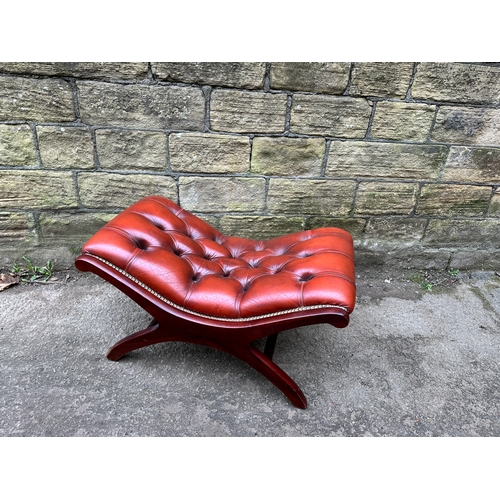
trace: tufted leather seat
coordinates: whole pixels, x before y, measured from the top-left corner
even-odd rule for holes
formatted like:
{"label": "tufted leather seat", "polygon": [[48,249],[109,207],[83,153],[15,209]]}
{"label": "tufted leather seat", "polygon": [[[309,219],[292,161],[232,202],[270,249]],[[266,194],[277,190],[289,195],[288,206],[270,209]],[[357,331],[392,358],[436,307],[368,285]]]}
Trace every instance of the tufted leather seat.
{"label": "tufted leather seat", "polygon": [[81,259],[77,259],[77,267],[89,271],[82,261],[100,262],[101,276],[107,278],[104,268],[109,268],[121,284],[121,289],[128,293],[123,284],[127,280],[142,289],[137,293],[150,294],[162,301],[173,315],[188,314],[194,321],[211,320],[221,323],[243,323],[250,326],[253,321],[282,316],[304,317],[307,312],[332,312],[345,318],[335,326],[345,326],[355,304],[355,273],[352,237],[348,232],[337,228],[320,228],[287,235],[268,240],[254,240],[224,235],[207,223],[166,198],[155,196],[143,199],[118,215],[101,229],[83,246]]}
{"label": "tufted leather seat", "polygon": [[349,313],[354,309],[355,295],[355,282],[352,243],[351,235],[342,229],[322,228],[283,236],[265,241],[225,236],[207,223],[165,198],[150,197],[140,201],[120,214],[96,234],[83,248],[83,252],[100,257],[132,276],[176,305],[199,314],[225,319],[246,318],[311,306],[333,305],[344,307]]}

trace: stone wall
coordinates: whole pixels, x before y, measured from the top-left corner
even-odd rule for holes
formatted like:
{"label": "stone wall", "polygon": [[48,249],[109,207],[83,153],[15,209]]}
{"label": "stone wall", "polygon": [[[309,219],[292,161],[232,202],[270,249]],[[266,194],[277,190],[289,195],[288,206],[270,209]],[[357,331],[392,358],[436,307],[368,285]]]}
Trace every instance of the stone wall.
{"label": "stone wall", "polygon": [[35,259],[56,260],[59,266],[70,265],[88,237],[119,211],[145,195],[156,194],[167,196],[228,234],[260,238],[326,225],[344,227],[354,235],[359,263],[413,267],[494,268],[500,266],[500,66],[495,64],[421,63],[0,63],[0,267],[25,255]]}

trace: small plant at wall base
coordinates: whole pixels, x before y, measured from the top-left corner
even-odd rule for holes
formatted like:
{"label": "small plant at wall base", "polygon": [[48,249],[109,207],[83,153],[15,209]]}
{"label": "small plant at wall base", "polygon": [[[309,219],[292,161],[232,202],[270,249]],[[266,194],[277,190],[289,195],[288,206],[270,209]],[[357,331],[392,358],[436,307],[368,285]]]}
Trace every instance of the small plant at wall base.
{"label": "small plant at wall base", "polygon": [[45,266],[38,266],[32,263],[27,257],[23,256],[23,260],[25,261],[25,265],[14,264],[11,270],[11,273],[20,277],[22,283],[31,283],[40,281],[45,282],[52,278],[54,266],[50,261],[46,262]]}
{"label": "small plant at wall base", "polygon": [[458,269],[451,268],[445,271],[444,270],[440,271],[422,270],[410,277],[410,281],[420,284],[420,287],[430,292],[434,291],[434,287],[440,286],[451,286],[459,282],[458,276],[460,272]]}

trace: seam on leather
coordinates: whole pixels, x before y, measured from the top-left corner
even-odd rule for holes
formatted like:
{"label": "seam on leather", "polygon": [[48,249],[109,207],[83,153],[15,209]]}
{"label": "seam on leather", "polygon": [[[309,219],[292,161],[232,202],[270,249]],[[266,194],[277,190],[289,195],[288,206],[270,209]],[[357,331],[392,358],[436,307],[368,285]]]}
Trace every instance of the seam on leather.
{"label": "seam on leather", "polygon": [[206,315],[183,307],[171,301],[154,290],[127,272],[103,258],[93,254],[88,253],[86,254],[102,262],[140,286],[147,291],[167,304],[183,312],[196,316],[208,319],[227,322],[245,322],[273,317],[296,312],[300,312],[319,309],[334,308],[340,309],[350,314],[349,309],[343,306],[328,304],[322,304],[311,306],[304,306],[262,315],[240,318],[229,318]]}

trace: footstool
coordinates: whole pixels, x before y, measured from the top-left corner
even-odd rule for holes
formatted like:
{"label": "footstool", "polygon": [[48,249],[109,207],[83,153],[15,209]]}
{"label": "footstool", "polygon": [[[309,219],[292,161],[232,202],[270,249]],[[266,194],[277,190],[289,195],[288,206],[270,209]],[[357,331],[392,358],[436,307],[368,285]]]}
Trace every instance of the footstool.
{"label": "footstool", "polygon": [[[256,240],[224,235],[206,222],[166,198],[153,196],[141,200],[119,214],[101,229],[84,245],[75,265],[81,271],[93,272],[118,288],[148,312],[154,318],[148,327],[117,342],[106,355],[111,360],[117,360],[131,351],[160,342],[179,341],[205,345],[233,355],[247,363],[271,381],[297,408],[307,408],[306,398],[296,383],[272,360],[277,334],[282,331],[311,324],[328,323],[337,328],[346,327],[355,304],[355,275],[353,241],[350,233],[338,228],[323,228],[308,230],[267,240]],[[252,344],[265,336],[267,340],[263,352]]]}

